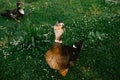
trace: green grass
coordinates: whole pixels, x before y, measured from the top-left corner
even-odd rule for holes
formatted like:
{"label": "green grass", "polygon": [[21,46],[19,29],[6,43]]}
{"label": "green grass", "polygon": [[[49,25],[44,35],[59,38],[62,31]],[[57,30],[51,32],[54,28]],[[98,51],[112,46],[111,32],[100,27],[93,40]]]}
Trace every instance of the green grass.
{"label": "green grass", "polygon": [[[119,29],[120,21],[120,12],[119,8],[120,8],[119,3],[117,4],[105,3],[104,0],[21,0],[26,4],[24,5],[25,9],[25,16],[22,18],[20,23],[18,23],[11,19],[8,19],[4,17],[0,16],[0,80],[120,80],[120,59],[119,61],[120,55],[120,27]],[[67,45],[73,44],[75,42],[83,38],[84,42],[83,48],[77,60],[75,66],[71,67],[66,77],[60,77],[62,76],[58,74],[58,72],[52,69],[46,64],[45,60],[44,55],[47,50],[53,44],[54,40],[54,35],[53,31],[51,27],[55,24],[57,20],[62,20],[65,24],[65,31],[63,35],[63,43]],[[15,4],[17,0],[0,0],[0,12],[2,12],[6,9],[10,9],[15,7]]]}

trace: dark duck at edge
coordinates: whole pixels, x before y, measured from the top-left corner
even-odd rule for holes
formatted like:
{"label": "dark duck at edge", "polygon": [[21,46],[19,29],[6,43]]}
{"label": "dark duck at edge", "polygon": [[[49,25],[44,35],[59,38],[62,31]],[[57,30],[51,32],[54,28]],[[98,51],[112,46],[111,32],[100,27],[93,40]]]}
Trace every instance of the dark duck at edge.
{"label": "dark duck at edge", "polygon": [[24,11],[22,7],[20,6],[24,3],[19,0],[16,4],[17,6],[17,8],[12,10],[5,10],[5,12],[1,13],[0,14],[2,16],[14,19],[18,22],[20,22],[20,18],[24,16]]}
{"label": "dark duck at edge", "polygon": [[78,56],[81,50],[83,44],[83,40],[81,40],[77,42],[70,46],[69,46],[62,44],[62,35],[64,31],[64,24],[61,22],[57,22],[53,28],[54,28],[55,37],[55,41],[52,47],[48,49],[48,50],[45,55],[45,58],[47,63],[50,67],[50,68],[58,70],[61,75],[65,77],[69,69],[73,64],[74,66],[74,63]]}

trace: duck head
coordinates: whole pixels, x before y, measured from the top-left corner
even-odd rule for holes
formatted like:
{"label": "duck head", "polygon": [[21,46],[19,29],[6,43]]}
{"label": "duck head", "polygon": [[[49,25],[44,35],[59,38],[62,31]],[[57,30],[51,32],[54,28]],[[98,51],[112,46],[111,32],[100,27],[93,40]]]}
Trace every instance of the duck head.
{"label": "duck head", "polygon": [[16,5],[17,5],[17,9],[21,15],[24,15],[24,11],[21,6],[23,4],[25,4],[19,0]]}
{"label": "duck head", "polygon": [[16,4],[17,6],[17,8],[21,8],[21,5],[24,3],[19,0]]}
{"label": "duck head", "polygon": [[62,41],[61,38],[62,40],[62,35],[64,31],[64,23],[60,21],[57,21],[55,25],[53,26],[55,35],[55,42],[62,43]]}

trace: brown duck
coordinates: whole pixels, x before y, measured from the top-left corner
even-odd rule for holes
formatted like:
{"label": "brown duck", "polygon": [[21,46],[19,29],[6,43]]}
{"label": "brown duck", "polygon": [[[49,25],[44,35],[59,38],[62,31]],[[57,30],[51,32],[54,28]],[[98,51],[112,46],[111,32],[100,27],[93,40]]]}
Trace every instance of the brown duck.
{"label": "brown duck", "polygon": [[64,31],[64,24],[61,22],[57,22],[54,27],[55,39],[55,41],[52,47],[46,52],[45,57],[47,63],[50,67],[50,68],[54,69],[59,70],[59,72],[62,76],[66,76],[67,73],[69,68],[73,65],[75,60],[76,60],[77,57],[80,52],[81,48],[83,44],[83,40],[81,40],[77,42],[70,46],[65,46],[67,45],[62,44],[62,40],[60,39],[62,39],[62,35]]}
{"label": "brown duck", "polygon": [[21,7],[21,3],[22,4],[24,3],[19,0],[16,4],[17,6],[17,8],[12,10],[7,10],[3,13],[1,13],[0,12],[1,16],[5,16],[6,17],[15,19],[17,22],[20,22],[20,18],[23,17],[24,13],[24,11]]}

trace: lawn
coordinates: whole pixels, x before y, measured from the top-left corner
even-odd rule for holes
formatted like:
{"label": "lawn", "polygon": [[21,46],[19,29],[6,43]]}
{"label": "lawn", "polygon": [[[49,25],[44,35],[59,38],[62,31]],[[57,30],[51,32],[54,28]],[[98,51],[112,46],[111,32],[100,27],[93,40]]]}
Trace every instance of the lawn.
{"label": "lawn", "polygon": [[[20,23],[16,22],[15,20],[0,16],[0,80],[120,80],[120,24],[120,3],[108,2],[103,1],[105,0],[21,0],[24,2],[25,16],[22,18]],[[44,57],[45,53],[50,47],[54,42],[54,33],[52,28],[51,28],[58,20],[62,20],[64,22],[65,26],[65,31],[63,35],[63,44],[68,45],[70,45],[77,41],[82,39],[84,40],[84,44],[81,52],[76,61],[75,66],[71,67],[66,77],[61,77],[63,76],[59,75],[58,71],[51,69],[47,64]],[[7,9],[12,9],[16,7],[16,4],[17,0],[0,0],[0,12],[2,12]]]}

